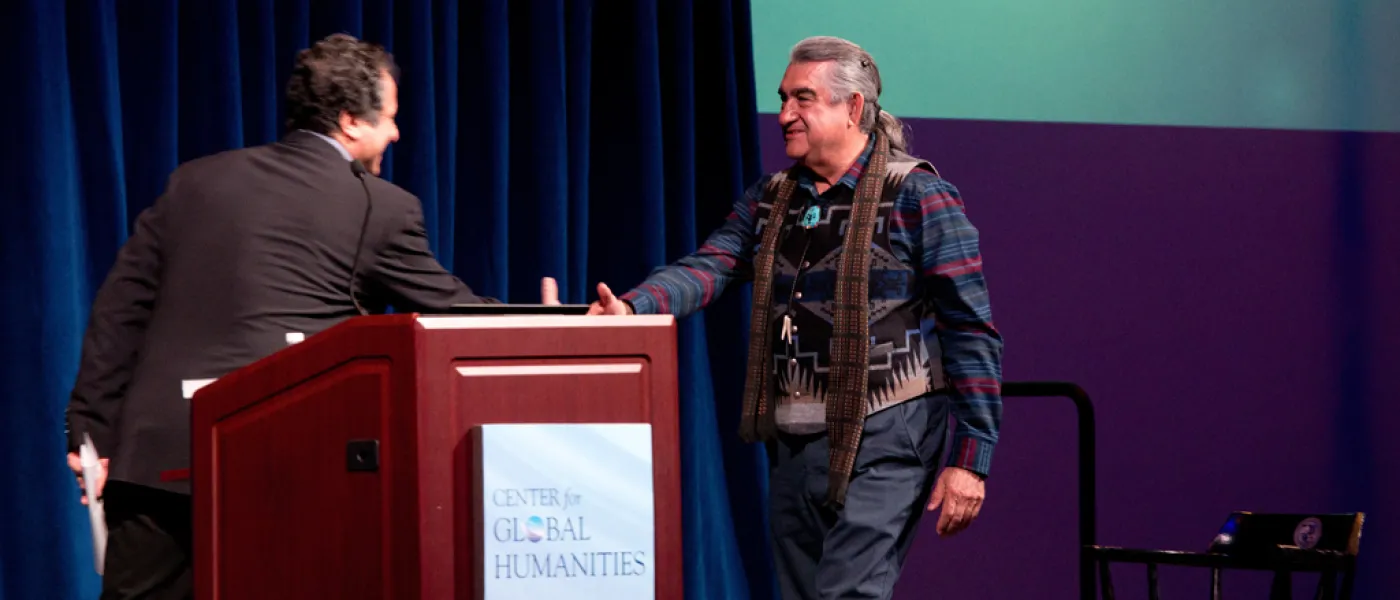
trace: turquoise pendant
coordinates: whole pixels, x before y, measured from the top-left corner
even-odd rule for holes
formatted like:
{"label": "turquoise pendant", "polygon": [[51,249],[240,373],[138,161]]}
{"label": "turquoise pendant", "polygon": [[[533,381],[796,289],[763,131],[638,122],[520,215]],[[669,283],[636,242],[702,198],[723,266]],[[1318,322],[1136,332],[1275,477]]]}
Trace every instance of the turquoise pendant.
{"label": "turquoise pendant", "polygon": [[820,208],[816,206],[811,206],[803,214],[800,224],[802,227],[810,229],[816,226],[820,219]]}

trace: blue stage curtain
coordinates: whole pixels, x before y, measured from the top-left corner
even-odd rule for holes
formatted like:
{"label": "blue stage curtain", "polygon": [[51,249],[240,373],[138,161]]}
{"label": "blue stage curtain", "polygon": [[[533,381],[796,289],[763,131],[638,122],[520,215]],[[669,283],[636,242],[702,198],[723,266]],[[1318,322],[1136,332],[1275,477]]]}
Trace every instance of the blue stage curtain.
{"label": "blue stage curtain", "polygon": [[[556,276],[565,302],[590,302],[595,282],[606,281],[619,293],[640,281],[652,268],[690,252],[726,215],[732,202],[759,174],[748,1],[743,0],[515,1],[313,0],[140,0],[6,0],[0,18],[0,36],[10,68],[4,102],[3,218],[0,222],[0,317],[5,345],[0,380],[0,598],[96,598],[86,515],[64,461],[63,413],[92,296],[140,210],[150,205],[177,164],[208,153],[272,141],[281,133],[281,90],[297,49],[338,30],[387,45],[401,65],[401,141],[389,151],[382,174],[421,197],[433,246],[442,262],[480,292],[516,302],[538,302],[538,277]],[[684,320],[680,327],[686,593],[689,598],[774,598],[765,538],[763,461],[760,448],[739,443],[734,433],[742,380],[748,290],[736,288],[707,313]]]}

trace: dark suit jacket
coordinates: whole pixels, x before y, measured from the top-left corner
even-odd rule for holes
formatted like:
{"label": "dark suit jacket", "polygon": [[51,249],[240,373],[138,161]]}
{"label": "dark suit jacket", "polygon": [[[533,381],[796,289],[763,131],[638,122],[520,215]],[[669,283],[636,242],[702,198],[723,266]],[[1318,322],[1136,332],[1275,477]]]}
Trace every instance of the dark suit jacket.
{"label": "dark suit jacket", "polygon": [[[189,409],[181,390],[181,380],[217,378],[286,347],[286,332],[314,334],[358,313],[350,297],[351,271],[368,199],[340,149],[311,133],[294,132],[274,144],[222,153],[185,163],[170,176],[165,193],[141,215],[95,299],[83,344],[80,367],[67,412],[69,447],[75,450],[87,432],[103,457],[111,457],[109,479],[188,493],[188,483],[161,483],[160,472],[189,466]],[[397,186],[366,173],[373,204],[360,253],[356,287],[362,305],[372,313],[391,305],[400,312],[432,312],[459,303],[497,302],[477,295],[440,265],[429,250],[419,199]]]}

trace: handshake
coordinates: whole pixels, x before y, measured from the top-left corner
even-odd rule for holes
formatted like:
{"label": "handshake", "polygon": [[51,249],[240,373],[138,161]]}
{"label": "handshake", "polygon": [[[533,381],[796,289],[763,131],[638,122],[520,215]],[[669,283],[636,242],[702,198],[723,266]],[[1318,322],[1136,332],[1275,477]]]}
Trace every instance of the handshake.
{"label": "handshake", "polygon": [[[598,299],[588,306],[588,315],[633,315],[629,303],[621,301],[614,295],[608,284],[598,283]],[[539,293],[540,301],[554,305],[559,304],[559,283],[552,277],[544,277],[539,284]]]}
{"label": "handshake", "polygon": [[[587,315],[627,315],[634,314],[632,308],[628,303],[618,299],[606,284],[600,282],[597,286],[598,300],[591,303]],[[545,277],[541,283],[541,296],[543,304],[552,305],[560,305],[557,283],[553,278]]]}

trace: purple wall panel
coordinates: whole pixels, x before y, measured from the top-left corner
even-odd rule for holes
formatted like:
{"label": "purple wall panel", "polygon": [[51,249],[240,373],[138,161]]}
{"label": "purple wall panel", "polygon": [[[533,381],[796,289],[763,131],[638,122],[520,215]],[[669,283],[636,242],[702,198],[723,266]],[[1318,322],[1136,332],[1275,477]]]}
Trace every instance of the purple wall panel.
{"label": "purple wall panel", "polygon": [[[1003,122],[912,120],[914,149],[960,188],[982,236],[995,316],[1007,339],[1007,380],[1067,380],[1081,384],[1095,399],[1099,420],[1099,541],[1109,545],[1202,550],[1231,510],[1278,511],[1369,511],[1360,567],[1361,599],[1400,588],[1400,575],[1386,572],[1400,554],[1394,508],[1400,506],[1400,441],[1388,436],[1400,428],[1400,395],[1389,391],[1400,363],[1400,134],[1378,134]],[[900,588],[900,598],[940,597],[1073,598],[1076,585],[1074,418],[1068,401],[1010,398],[985,512],[971,530],[951,540],[938,539],[928,518]],[[1205,593],[1207,573],[1167,569],[1161,577],[1166,596]],[[766,169],[786,166],[775,116],[761,116]],[[1146,597],[1143,570],[1124,568],[1114,571],[1122,598]],[[1224,583],[1234,593],[1258,598],[1268,577],[1230,573]]]}

